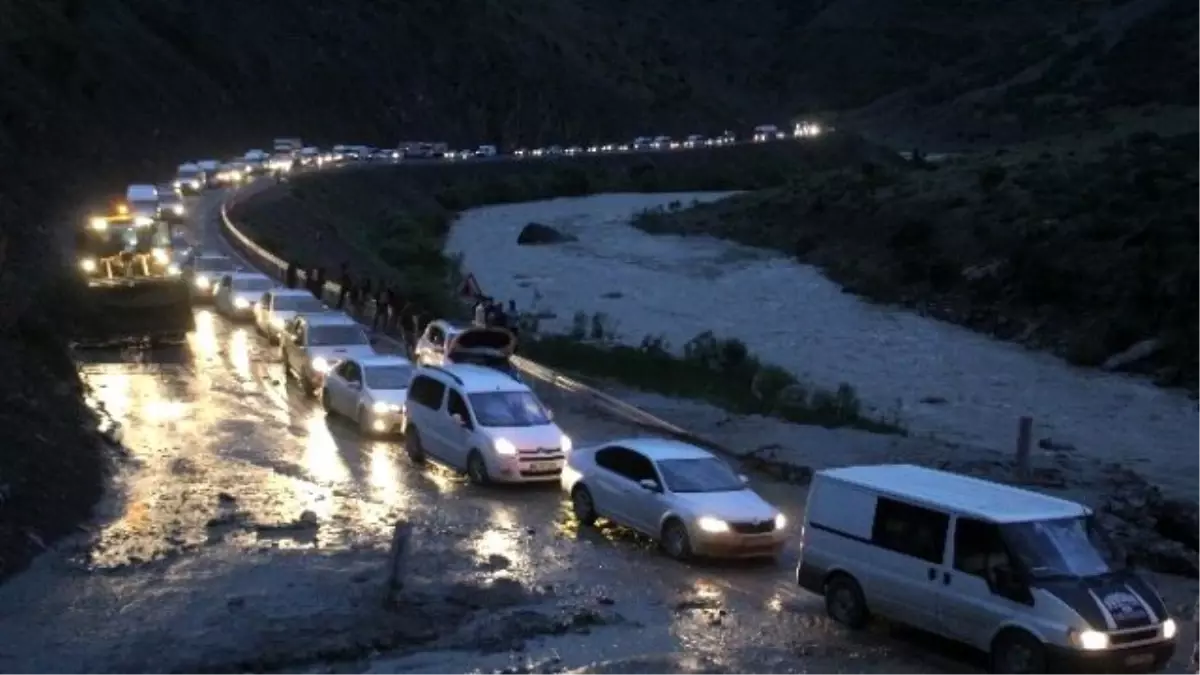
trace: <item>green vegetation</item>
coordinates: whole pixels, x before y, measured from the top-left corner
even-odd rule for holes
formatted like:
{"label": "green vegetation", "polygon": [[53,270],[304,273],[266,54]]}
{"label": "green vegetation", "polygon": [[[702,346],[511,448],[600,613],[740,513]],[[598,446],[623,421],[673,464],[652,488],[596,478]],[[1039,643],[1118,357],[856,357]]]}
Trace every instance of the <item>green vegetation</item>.
{"label": "green vegetation", "polygon": [[750,353],[745,344],[735,339],[718,339],[710,332],[699,334],[683,346],[681,357],[673,354],[669,344],[660,337],[647,336],[637,348],[605,341],[607,319],[602,315],[576,314],[574,330],[570,334],[545,336],[523,342],[522,355],[553,368],[591,378],[613,380],[637,388],[670,396],[704,400],[736,413],[767,415],[798,423],[828,427],[851,427],[878,433],[904,433],[897,420],[873,418],[865,414],[855,391],[846,383],[833,392],[807,387],[785,370],[762,362]]}
{"label": "green vegetation", "polygon": [[1047,144],[962,158],[942,167],[887,169],[873,165],[797,176],[787,186],[748,194],[678,212],[655,211],[642,214],[635,225],[648,232],[701,233],[777,249],[823,267],[834,280],[871,299],[911,305],[936,316],[1059,352],[1077,364],[1095,365],[1143,340],[1158,339],[1161,347],[1137,367],[1165,385],[1196,386],[1197,342],[1196,134],[1166,138],[1140,132],[1113,144],[1094,147],[1081,143],[1068,148]]}

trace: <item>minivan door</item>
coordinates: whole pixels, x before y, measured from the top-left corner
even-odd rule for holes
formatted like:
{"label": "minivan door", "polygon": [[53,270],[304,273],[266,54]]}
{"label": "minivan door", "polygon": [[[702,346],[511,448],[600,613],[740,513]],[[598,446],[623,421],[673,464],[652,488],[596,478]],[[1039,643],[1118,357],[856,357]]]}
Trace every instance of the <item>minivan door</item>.
{"label": "minivan door", "polygon": [[884,497],[877,497],[872,531],[872,543],[876,549],[877,559],[863,565],[864,580],[860,578],[869,604],[883,605],[884,614],[923,630],[938,632],[939,625],[936,602],[929,601],[941,586],[950,520],[948,513]]}
{"label": "minivan door", "polygon": [[1019,575],[1017,566],[1003,539],[998,524],[958,516],[954,521],[949,564],[942,574],[936,596],[941,634],[987,651],[998,626],[1011,619],[1032,612],[1033,598],[1031,590]]}

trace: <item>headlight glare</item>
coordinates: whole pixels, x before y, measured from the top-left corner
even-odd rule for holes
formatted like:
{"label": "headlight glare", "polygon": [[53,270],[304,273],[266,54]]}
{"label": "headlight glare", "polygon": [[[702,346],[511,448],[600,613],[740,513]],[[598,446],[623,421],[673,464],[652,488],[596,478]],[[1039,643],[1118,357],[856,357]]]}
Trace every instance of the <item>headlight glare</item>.
{"label": "headlight glare", "polygon": [[563,434],[561,438],[561,448],[562,452],[567,453],[571,452],[573,448],[573,442],[571,438],[567,435]]}
{"label": "headlight glare", "polygon": [[702,517],[697,520],[697,525],[702,532],[713,533],[723,533],[729,531],[729,524],[719,518],[707,517]]}
{"label": "headlight glare", "polygon": [[1086,651],[1098,651],[1107,649],[1110,643],[1108,634],[1089,629],[1088,630],[1077,631],[1072,633],[1072,641],[1080,648]]}
{"label": "headlight glare", "polygon": [[315,371],[323,374],[328,372],[330,369],[330,365],[328,361],[322,357],[317,357],[312,360],[312,367]]}
{"label": "headlight glare", "polygon": [[778,531],[784,529],[787,525],[787,517],[781,513],[776,515],[775,520],[775,527]]}
{"label": "headlight glare", "polygon": [[1173,619],[1169,618],[1162,623],[1162,634],[1164,639],[1171,639],[1175,637],[1177,633],[1177,624]]}
{"label": "headlight glare", "polygon": [[235,297],[233,300],[233,304],[235,308],[240,309],[245,309],[249,308],[250,304],[248,301],[243,298],[239,297]]}
{"label": "headlight glare", "polygon": [[377,414],[384,414],[388,412],[390,408],[389,404],[382,402],[374,402],[372,407],[373,412]]}
{"label": "headlight glare", "polygon": [[505,455],[513,455],[517,454],[517,449],[511,441],[503,438],[499,438],[494,441],[494,448],[498,454]]}

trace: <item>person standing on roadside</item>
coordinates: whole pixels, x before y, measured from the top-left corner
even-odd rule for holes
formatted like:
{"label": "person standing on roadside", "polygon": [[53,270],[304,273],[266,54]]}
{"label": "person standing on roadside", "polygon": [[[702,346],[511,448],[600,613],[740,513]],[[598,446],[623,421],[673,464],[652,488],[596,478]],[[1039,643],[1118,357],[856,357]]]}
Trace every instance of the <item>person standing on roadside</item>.
{"label": "person standing on roadside", "polygon": [[372,286],[370,278],[364,278],[355,290],[355,302],[356,310],[360,319],[366,316],[366,307],[372,296]]}
{"label": "person standing on roadside", "polygon": [[346,262],[343,262],[340,267],[339,276],[339,282],[340,288],[336,305],[339,310],[343,309],[353,286],[353,282]]}
{"label": "person standing on roadside", "polygon": [[289,262],[285,272],[285,285],[290,289],[294,289],[297,287],[298,279],[298,270],[297,265],[293,262]]}
{"label": "person standing on roadside", "polygon": [[389,295],[389,318],[388,325],[385,331],[397,335],[403,336],[403,327],[400,318],[401,312],[407,303],[402,293],[393,289]]}
{"label": "person standing on roadside", "polygon": [[378,331],[386,327],[387,316],[389,308],[389,294],[385,285],[380,281],[375,293],[374,304],[374,314],[372,320],[372,330]]}

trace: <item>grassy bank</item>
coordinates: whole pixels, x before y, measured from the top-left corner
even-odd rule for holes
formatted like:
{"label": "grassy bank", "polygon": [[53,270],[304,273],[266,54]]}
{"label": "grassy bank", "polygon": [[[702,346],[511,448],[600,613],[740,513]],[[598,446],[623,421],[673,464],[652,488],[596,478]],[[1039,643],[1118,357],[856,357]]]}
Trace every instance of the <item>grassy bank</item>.
{"label": "grassy bank", "polygon": [[650,233],[705,234],[776,249],[819,267],[847,289],[877,301],[907,305],[928,314],[1035,347],[1049,349],[1080,365],[1096,366],[1140,343],[1153,352],[1128,368],[1151,374],[1163,385],[1196,388],[1197,340],[1196,134],[1168,137],[1139,132],[1114,143],[1089,143],[1087,137],[962,158],[942,166],[891,168],[869,163],[850,169],[798,174],[786,185],[684,210],[645,212],[634,224]]}
{"label": "grassy bank", "polygon": [[[754,189],[785,183],[796,171],[812,171],[873,161],[887,166],[897,162],[893,155],[846,136],[835,135],[810,143],[783,143],[668,154],[595,157],[544,162],[454,164],[413,167],[362,168],[306,176],[241,202],[230,215],[257,241],[286,259],[336,269],[343,260],[351,263],[355,275],[390,280],[439,316],[461,314],[464,306],[454,294],[459,266],[441,254],[455,211],[479,205],[578,196],[598,192],[643,192]],[[759,362],[742,343],[702,334],[684,346],[683,357],[673,356],[661,339],[649,337],[637,349],[611,343],[602,317],[578,317],[572,335],[525,338],[521,353],[548,366],[664,394],[706,400],[735,412],[771,415],[801,423],[853,427],[891,434],[901,430],[894,420],[874,419],[864,413],[854,391],[846,385],[834,392],[807,388],[781,369]]]}

